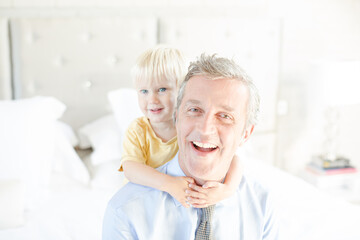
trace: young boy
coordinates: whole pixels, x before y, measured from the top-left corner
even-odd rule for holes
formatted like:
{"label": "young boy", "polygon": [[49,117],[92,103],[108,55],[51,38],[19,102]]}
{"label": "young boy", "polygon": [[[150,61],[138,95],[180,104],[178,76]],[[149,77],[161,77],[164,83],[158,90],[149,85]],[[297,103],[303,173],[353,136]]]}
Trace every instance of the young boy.
{"label": "young boy", "polygon": [[186,74],[185,61],[180,51],[176,49],[163,46],[158,46],[154,48],[146,51],[140,55],[134,68],[135,85],[138,95],[138,102],[141,110],[145,116],[132,121],[128,129],[123,144],[123,154],[119,171],[124,171],[125,177],[131,182],[158,189],[169,193],[185,207],[191,206],[201,208],[215,203],[227,197],[233,193],[240,182],[242,175],[242,167],[239,160],[235,157],[232,162],[230,170],[223,184],[215,182],[209,182],[202,186],[197,186],[192,178],[188,177],[175,177],[159,172],[155,169],[174,158],[178,150],[176,131],[174,123],[172,118],[175,105],[178,86]]}

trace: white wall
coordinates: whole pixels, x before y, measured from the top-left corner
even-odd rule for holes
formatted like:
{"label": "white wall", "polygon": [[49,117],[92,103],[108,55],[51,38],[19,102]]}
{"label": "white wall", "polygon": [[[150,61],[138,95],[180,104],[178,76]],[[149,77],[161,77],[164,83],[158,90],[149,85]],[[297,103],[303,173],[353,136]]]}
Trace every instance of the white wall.
{"label": "white wall", "polygon": [[[32,16],[55,15],[151,15],[169,16],[178,15],[184,16],[198,14],[230,15],[234,16],[238,15],[257,18],[270,17],[280,18],[282,23],[279,92],[278,99],[282,104],[283,108],[277,119],[277,164],[292,172],[296,172],[300,168],[309,160],[312,154],[320,151],[322,139],[322,108],[310,72],[311,61],[319,59],[330,59],[334,60],[345,59],[360,60],[360,0],[305,0],[301,1],[289,0],[259,0],[255,1],[247,0],[238,1],[234,0],[191,1],[159,0],[148,1],[144,0],[131,1],[105,0],[0,0],[0,16]],[[342,125],[340,137],[340,151],[360,165],[360,153],[357,149],[356,138],[360,133],[357,123],[360,119],[360,106],[350,106],[341,110],[341,119]]]}
{"label": "white wall", "polygon": [[[315,153],[320,153],[323,139],[323,106],[319,97],[319,90],[314,87],[318,84],[312,76],[311,65],[314,60],[360,60],[360,1],[348,0],[342,1],[338,0],[324,1],[320,0],[314,1],[307,0],[303,1],[278,1],[279,10],[283,6],[282,10],[277,12],[283,18],[283,34],[279,99],[288,102],[288,113],[278,117],[278,158],[286,169],[295,172]],[[358,150],[355,132],[360,134],[360,126],[354,123],[360,121],[360,105],[347,107],[345,111],[341,111],[341,121],[352,124],[341,124],[339,143],[340,141],[340,153],[351,158],[359,166],[360,154]],[[359,84],[354,83],[354,87],[359,87]]]}
{"label": "white wall", "polygon": [[8,23],[7,19],[0,19],[0,99],[11,99],[11,73],[9,61],[6,60],[9,59],[9,40],[7,36],[7,29]]}

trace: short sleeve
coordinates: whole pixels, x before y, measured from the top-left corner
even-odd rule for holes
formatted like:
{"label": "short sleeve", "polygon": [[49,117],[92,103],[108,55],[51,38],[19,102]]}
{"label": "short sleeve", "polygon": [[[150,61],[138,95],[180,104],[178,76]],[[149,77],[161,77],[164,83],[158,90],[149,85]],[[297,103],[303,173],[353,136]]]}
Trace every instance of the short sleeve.
{"label": "short sleeve", "polygon": [[141,163],[146,164],[146,142],[144,134],[145,134],[145,130],[138,125],[136,121],[134,121],[127,130],[124,137],[123,144],[123,153],[121,159],[121,165],[119,171],[123,171],[123,170],[122,166],[125,161],[135,161]]}

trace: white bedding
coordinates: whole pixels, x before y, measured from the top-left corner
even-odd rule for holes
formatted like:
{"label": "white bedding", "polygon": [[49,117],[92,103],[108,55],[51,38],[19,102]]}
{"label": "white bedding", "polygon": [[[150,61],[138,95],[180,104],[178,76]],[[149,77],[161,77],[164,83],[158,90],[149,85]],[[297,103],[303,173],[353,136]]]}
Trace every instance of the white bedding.
{"label": "white bedding", "polygon": [[[45,94],[62,97],[68,108],[62,119],[72,124],[77,130],[84,122],[103,116],[102,120],[82,128],[88,142],[80,141],[78,147],[91,146],[94,150],[90,158],[85,159],[87,168],[73,151],[74,141],[66,142],[65,138],[51,134],[55,129],[52,121],[60,117],[47,115],[56,110],[56,115],[61,115],[64,110],[51,104],[50,109],[39,111],[47,116],[36,115],[26,107],[22,107],[31,118],[34,125],[15,114],[10,118],[8,109],[0,110],[0,143],[0,177],[18,178],[38,191],[29,196],[38,203],[32,205],[28,198],[23,199],[25,203],[13,201],[12,207],[26,208],[23,221],[23,226],[3,229],[0,222],[0,240],[26,239],[53,240],[101,239],[102,218],[107,202],[121,184],[123,177],[117,170],[121,150],[117,148],[121,139],[116,133],[114,123],[125,124],[130,116],[128,109],[137,109],[137,100],[126,96],[125,106],[120,107],[122,97],[111,94],[106,100],[106,93],[121,86],[131,86],[128,70],[139,53],[158,42],[157,36],[162,42],[184,47],[185,51],[196,53],[190,49],[201,50],[204,44],[202,36],[189,47],[186,39],[195,34],[203,34],[197,30],[209,27],[208,19],[188,16],[182,19],[152,17],[142,18],[99,18],[23,18],[0,21],[1,39],[11,39],[14,80],[11,87],[9,74],[3,71],[10,71],[10,55],[2,51],[0,75],[1,97],[8,98],[13,90],[17,98]],[[246,174],[254,176],[269,187],[277,204],[283,240],[359,240],[360,236],[357,226],[360,222],[360,207],[324,194],[302,180],[257,160],[243,156]],[[212,49],[218,49],[210,42],[221,43],[220,49],[243,57],[242,62],[249,65],[251,75],[257,80],[262,91],[263,129],[261,144],[255,148],[257,159],[273,161],[275,141],[275,111],[278,75],[278,65],[281,27],[279,21],[234,19],[230,21],[222,17],[216,20],[218,28],[211,32],[213,38],[205,44]],[[113,107],[115,119],[103,114]],[[220,23],[225,23],[229,29],[235,29],[234,34],[229,34]],[[22,160],[27,160],[26,166],[32,167],[30,171],[24,171]],[[8,206],[0,206],[0,220],[4,219],[3,209]],[[24,129],[29,132],[26,139],[20,137]],[[40,160],[52,162],[52,166],[42,165]],[[22,194],[18,191],[11,200]],[[61,173],[49,173],[51,169]],[[15,167],[8,171],[4,167]],[[229,41],[236,44],[222,44]],[[40,171],[39,165],[45,170]],[[43,71],[44,65],[48,71]]]}
{"label": "white bedding", "polygon": [[[119,164],[119,159],[110,158],[108,153],[113,150],[106,148],[105,152],[101,147],[106,142],[110,147],[119,148],[108,144],[115,138],[112,134],[117,134],[115,120],[111,120],[111,116],[106,116],[100,121],[93,122],[85,133],[85,137],[92,137],[90,143],[92,148],[97,152],[96,157],[102,157],[101,161],[94,161],[93,154],[83,156],[81,160],[74,150],[72,144],[76,143],[70,129],[61,124],[61,129],[55,124],[63,111],[62,105],[58,101],[51,98],[36,98],[14,102],[1,102],[0,107],[6,113],[0,120],[5,121],[5,127],[7,135],[0,135],[1,144],[6,150],[14,149],[10,151],[2,151],[0,161],[2,165],[0,183],[6,177],[17,177],[19,172],[30,171],[25,166],[31,166],[30,172],[26,177],[20,176],[19,181],[23,181],[25,188],[25,207],[16,201],[22,194],[13,194],[12,200],[10,194],[0,195],[0,203],[4,200],[11,203],[8,208],[15,210],[25,208],[24,225],[17,227],[21,221],[15,222],[12,229],[6,224],[1,225],[1,221],[6,221],[19,211],[8,211],[9,218],[5,217],[3,212],[8,206],[0,206],[0,239],[69,240],[85,239],[90,240],[101,240],[102,218],[107,202],[120,187],[123,181],[123,175],[117,171]],[[360,239],[360,233],[357,228],[360,221],[360,207],[324,194],[306,182],[265,163],[257,158],[248,150],[252,148],[244,148],[239,154],[244,163],[246,174],[256,178],[271,190],[275,203],[278,207],[277,212],[279,216],[282,239],[287,240],[355,240]],[[40,157],[51,163],[53,168],[46,168],[45,177],[40,181],[35,181],[27,185],[30,177],[39,177],[29,174],[42,166],[36,159]],[[31,121],[27,118],[16,118],[20,112],[22,114],[39,110],[45,115],[39,115]],[[13,153],[18,150],[30,149],[28,147],[37,147],[36,155],[30,151],[18,158]],[[31,131],[26,136],[27,141],[16,141],[24,136],[18,126],[23,126],[24,131]],[[8,184],[4,190],[16,185]],[[12,162],[18,163],[15,169]],[[9,106],[14,113],[10,115]],[[40,139],[41,133],[47,133]],[[40,151],[46,145],[46,151]],[[29,205],[29,198],[34,204]],[[52,116],[56,109],[56,117]],[[45,122],[49,124],[38,124]]]}
{"label": "white bedding", "polygon": [[59,240],[80,240],[84,239],[91,240],[96,240],[101,239],[101,230],[102,218],[106,204],[110,197],[114,194],[114,190],[110,188],[93,188],[77,182],[66,176],[59,174],[53,174],[52,180],[47,197],[42,206],[26,212],[25,217],[26,222],[24,226],[17,228],[2,230],[0,232],[0,239],[13,239],[40,240],[44,239]]}
{"label": "white bedding", "polygon": [[281,170],[256,160],[252,160],[248,158],[245,162],[245,173],[254,176],[270,189],[277,207],[281,230],[281,239],[302,240],[355,240],[360,239],[360,232],[357,230],[360,222],[360,206],[349,203],[342,199],[321,192],[310,184],[299,178],[291,175]]}
{"label": "white bedding", "polygon": [[[360,221],[360,207],[323,194],[307,183],[278,169],[255,160],[245,161],[245,173],[257,178],[271,189],[274,199],[278,206],[278,213],[280,221],[282,239],[300,240],[353,240],[360,239],[360,233],[357,228]],[[26,213],[26,224],[22,227],[0,231],[0,239],[29,239],[75,240],[79,239],[96,240],[101,239],[101,230],[103,213],[107,202],[118,188],[110,184],[108,188],[92,187],[86,186],[66,176],[58,174],[53,174],[48,197],[42,206]],[[121,173],[114,171],[107,174],[115,177]]]}

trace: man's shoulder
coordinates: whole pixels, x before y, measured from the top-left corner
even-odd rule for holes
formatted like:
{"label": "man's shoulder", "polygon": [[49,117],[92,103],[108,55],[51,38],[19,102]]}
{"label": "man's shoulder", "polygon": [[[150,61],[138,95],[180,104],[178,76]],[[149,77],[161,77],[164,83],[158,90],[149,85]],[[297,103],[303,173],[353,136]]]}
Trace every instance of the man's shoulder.
{"label": "man's shoulder", "polygon": [[[140,203],[146,201],[149,199],[159,198],[160,199],[166,193],[157,189],[129,182],[128,183],[118,190],[109,202],[109,206],[110,206],[114,209],[118,209],[124,207],[129,204],[131,203],[135,204],[136,203],[142,204]],[[161,172],[167,173],[167,169],[168,163],[167,163],[156,169]]]}
{"label": "man's shoulder", "polygon": [[133,203],[139,202],[146,201],[146,199],[157,194],[161,194],[162,192],[156,189],[129,182],[116,192],[109,202],[108,205],[115,210],[121,208],[126,207],[128,204]]}
{"label": "man's shoulder", "polygon": [[269,198],[270,192],[268,187],[264,184],[252,176],[246,176],[244,175],[240,184],[239,187],[240,192],[247,192],[247,195],[250,197],[258,199],[259,201],[263,201]]}

